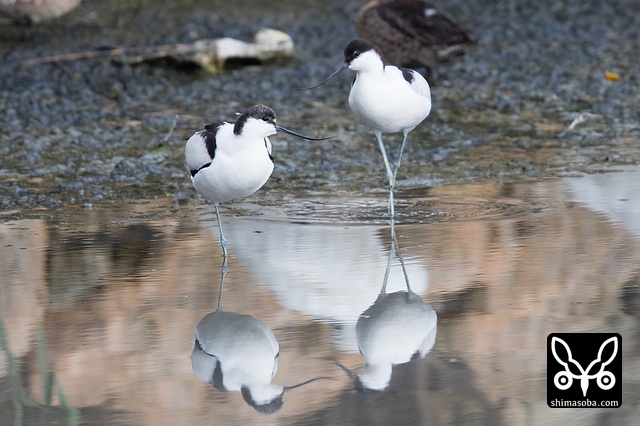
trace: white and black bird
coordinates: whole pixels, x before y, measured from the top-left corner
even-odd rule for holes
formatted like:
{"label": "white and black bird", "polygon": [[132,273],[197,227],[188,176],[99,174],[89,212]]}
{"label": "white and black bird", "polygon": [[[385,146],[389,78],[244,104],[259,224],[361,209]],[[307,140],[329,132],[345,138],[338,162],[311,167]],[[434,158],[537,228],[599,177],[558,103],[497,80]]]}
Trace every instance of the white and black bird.
{"label": "white and black bird", "polygon": [[218,122],[206,125],[204,129],[197,132],[187,140],[185,149],[186,165],[189,171],[193,185],[198,192],[214,204],[220,235],[220,241],[223,251],[223,256],[227,257],[227,243],[223,234],[218,206],[221,203],[251,195],[263,186],[273,171],[274,163],[271,144],[268,137],[280,132],[289,134],[309,140],[324,140],[329,138],[310,138],[277,125],[275,113],[270,107],[258,104],[251,107],[239,116],[236,122]]}
{"label": "white and black bird", "polygon": [[[396,176],[409,132],[415,128],[429,115],[431,108],[431,93],[429,85],[423,76],[416,71],[385,64],[381,51],[369,41],[362,39],[355,39],[348,44],[344,51],[344,64],[320,83],[307,89],[312,89],[320,86],[344,70],[348,69],[357,72],[350,91],[348,101],[351,108],[367,126],[373,130],[382,153],[390,187],[389,202],[389,212],[392,219],[394,215],[393,194]],[[393,169],[389,161],[382,137],[382,133],[396,133],[403,132],[402,144]]]}

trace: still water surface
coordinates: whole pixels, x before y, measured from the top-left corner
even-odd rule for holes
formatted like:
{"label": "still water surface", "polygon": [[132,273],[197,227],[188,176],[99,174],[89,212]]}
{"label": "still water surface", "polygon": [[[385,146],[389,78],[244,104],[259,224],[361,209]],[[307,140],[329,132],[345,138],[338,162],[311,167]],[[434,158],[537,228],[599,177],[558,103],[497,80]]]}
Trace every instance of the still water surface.
{"label": "still water surface", "polygon": [[[393,249],[390,227],[381,220],[366,220],[371,210],[384,212],[385,195],[359,200],[329,196],[323,203],[309,198],[286,206],[255,204],[260,194],[241,205],[243,214],[223,208],[223,220],[231,254],[218,311],[222,260],[212,208],[197,201],[175,208],[172,200],[71,212],[58,218],[11,221],[0,225],[0,345],[0,425],[61,423],[144,425],[209,424],[525,424],[640,424],[640,169],[628,169],[622,172],[527,184],[486,184],[435,187],[430,193],[413,195],[395,229],[405,269]],[[546,340],[551,332],[616,332],[622,335],[623,367],[623,406],[617,409],[549,409],[546,402]],[[257,412],[236,389],[249,381],[253,402],[313,378],[322,378],[284,393],[282,404],[272,415]],[[207,338],[226,341],[217,360],[206,354]],[[436,200],[439,216],[420,209]],[[274,355],[279,352],[276,374],[270,382]],[[203,350],[193,344],[197,326]],[[390,257],[386,289],[382,289]]]}

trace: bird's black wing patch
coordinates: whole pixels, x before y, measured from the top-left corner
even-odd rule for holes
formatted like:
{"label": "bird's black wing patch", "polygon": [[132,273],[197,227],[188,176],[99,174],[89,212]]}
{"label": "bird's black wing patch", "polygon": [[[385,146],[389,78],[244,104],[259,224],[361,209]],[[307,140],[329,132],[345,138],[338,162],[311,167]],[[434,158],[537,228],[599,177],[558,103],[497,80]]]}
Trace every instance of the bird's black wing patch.
{"label": "bird's black wing patch", "polygon": [[273,163],[275,163],[274,158],[268,148],[267,139],[267,138],[264,139],[265,145],[265,149],[266,147],[269,158],[272,162]]}
{"label": "bird's black wing patch", "polygon": [[[215,156],[215,152],[217,147],[216,135],[219,128],[226,123],[222,122],[218,122],[205,125],[203,130],[197,133],[202,137],[204,142],[209,156],[212,161]],[[190,172],[192,177],[196,175],[199,171],[212,165],[210,160],[209,162],[196,169],[191,169]]]}
{"label": "bird's black wing patch", "polygon": [[226,123],[222,122],[217,122],[215,123],[207,124],[204,128],[204,130],[200,132],[200,134],[204,140],[207,150],[207,151],[212,161],[215,156],[215,151],[217,146],[216,137],[217,132],[220,127]]}
{"label": "bird's black wing patch", "polygon": [[404,79],[411,84],[414,80],[414,75],[412,74],[416,71],[414,71],[406,68],[400,67],[399,68],[401,71]]}
{"label": "bird's black wing patch", "polygon": [[207,163],[206,163],[199,168],[197,169],[191,169],[190,172],[192,177],[193,177],[200,171],[205,168],[209,167],[209,166],[213,163],[209,162]]}
{"label": "bird's black wing patch", "polygon": [[210,354],[203,349],[198,339],[196,338],[194,343],[194,347],[200,350],[207,355],[211,356],[216,358],[216,363],[210,382],[216,389],[224,391],[226,390],[223,384],[223,375],[220,362],[218,358],[214,355]]}
{"label": "bird's black wing patch", "polygon": [[216,365],[213,373],[212,376],[211,384],[218,390],[222,391],[226,391],[226,389],[223,382],[224,381],[223,374],[221,367],[221,364],[219,360],[216,360]]}

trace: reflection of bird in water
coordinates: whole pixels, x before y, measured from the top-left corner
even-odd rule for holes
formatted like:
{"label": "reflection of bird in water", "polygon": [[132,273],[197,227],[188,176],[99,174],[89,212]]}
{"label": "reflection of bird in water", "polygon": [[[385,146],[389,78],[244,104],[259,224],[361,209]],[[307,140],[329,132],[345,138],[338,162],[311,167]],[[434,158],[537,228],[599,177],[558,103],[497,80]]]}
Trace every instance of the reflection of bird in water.
{"label": "reflection of bird in water", "polygon": [[186,164],[191,176],[192,183],[197,191],[214,204],[220,235],[220,241],[224,256],[227,257],[227,244],[222,231],[218,204],[251,195],[264,185],[273,171],[274,161],[271,152],[271,144],[268,137],[280,132],[289,134],[309,140],[324,140],[304,136],[277,125],[275,112],[271,108],[264,105],[255,105],[246,110],[235,123],[221,122],[210,124],[190,137],[185,147]]}
{"label": "reflection of bird in water", "polygon": [[451,58],[462,54],[467,47],[475,42],[461,27],[446,16],[430,3],[420,0],[376,0],[368,3],[359,10],[356,19],[356,29],[360,37],[367,39],[380,48],[386,58],[395,65],[409,67],[425,67],[432,70],[438,62],[443,62]]}
{"label": "reflection of bird in water", "polygon": [[388,385],[391,377],[393,365],[406,363],[417,357],[424,357],[432,348],[435,342],[437,327],[437,315],[431,306],[423,301],[421,297],[410,291],[407,292],[381,293],[375,303],[360,316],[356,326],[356,334],[359,348],[365,360],[365,365],[356,378],[358,387],[364,390],[384,390]]}
{"label": "reflection of bird in water", "polygon": [[[381,236],[387,232],[377,226],[348,226],[336,233],[336,225],[326,225],[310,223],[287,223],[283,221],[263,220],[235,217],[226,222],[225,230],[236,245],[237,256],[261,285],[266,288],[276,296],[279,305],[331,326],[334,342],[340,351],[358,353],[355,335],[355,327],[360,314],[374,302],[380,293],[380,265],[385,265],[388,258],[388,239]],[[424,262],[407,263],[407,271],[413,280],[412,289],[419,294],[426,290],[429,280],[428,270]],[[387,288],[389,293],[405,289],[406,283],[400,268],[393,267],[389,276]],[[212,233],[216,232],[214,215],[203,209],[206,215]]]}
{"label": "reflection of bird in water", "polygon": [[194,342],[191,358],[193,371],[200,380],[213,385],[216,389],[224,391],[240,391],[245,401],[259,412],[270,414],[279,410],[284,405],[284,392],[322,378],[315,378],[293,386],[282,386],[271,382],[277,371],[278,365],[279,345],[272,331],[264,324],[250,315],[226,312],[221,309],[221,300],[224,281],[227,271],[226,257],[222,267],[220,292],[216,311],[209,313],[202,318],[196,327]]}
{"label": "reflection of bird in water", "polygon": [[252,316],[217,310],[203,317],[196,328],[194,346],[191,359],[194,372],[202,381],[213,384],[216,389],[230,391],[241,391],[243,398],[258,411],[268,413],[276,412],[283,405],[284,387],[270,382],[277,371],[279,350],[279,345],[270,329]]}
{"label": "reflection of bird in water", "polygon": [[38,23],[43,21],[57,18],[69,12],[79,5],[82,0],[0,0],[0,12],[8,16],[15,21],[24,24]]}
{"label": "reflection of bird in water", "polygon": [[[381,52],[375,45],[364,39],[356,39],[349,42],[344,51],[344,64],[320,83],[307,89],[312,89],[320,86],[344,70],[348,69],[357,72],[350,91],[348,101],[351,108],[366,126],[373,130],[382,154],[390,187],[388,212],[393,220],[394,215],[394,203],[393,198],[396,175],[399,168],[408,134],[428,116],[431,110],[431,91],[428,83],[417,71],[386,65]],[[403,139],[394,168],[390,164],[382,137],[382,133],[398,133],[403,132]]]}
{"label": "reflection of bird in water", "polygon": [[[364,358],[365,365],[356,376],[339,363],[338,365],[352,378],[357,389],[363,391],[382,391],[389,385],[394,365],[407,363],[418,357],[422,358],[431,350],[435,342],[437,330],[437,315],[431,306],[423,301],[420,296],[411,291],[408,278],[405,271],[407,291],[401,291],[388,294],[386,288],[392,257],[396,254],[397,244],[392,226],[392,240],[386,272],[381,291],[376,301],[361,314],[356,325],[356,337],[359,349]],[[397,254],[404,271],[404,262],[398,250]]]}

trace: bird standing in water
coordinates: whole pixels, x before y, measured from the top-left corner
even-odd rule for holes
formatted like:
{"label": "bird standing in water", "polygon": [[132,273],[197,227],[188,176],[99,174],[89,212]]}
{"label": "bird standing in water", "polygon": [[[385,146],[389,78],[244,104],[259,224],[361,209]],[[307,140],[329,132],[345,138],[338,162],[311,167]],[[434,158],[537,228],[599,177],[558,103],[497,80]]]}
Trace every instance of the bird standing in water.
{"label": "bird standing in water", "polygon": [[254,105],[241,114],[235,123],[221,122],[206,125],[204,129],[197,132],[187,141],[185,149],[186,165],[190,173],[192,182],[197,191],[214,204],[220,235],[220,240],[224,257],[227,258],[227,244],[222,230],[218,204],[251,195],[263,186],[273,172],[274,162],[271,152],[272,147],[268,137],[280,132],[289,134],[309,140],[324,140],[329,138],[313,138],[302,135],[277,125],[275,112],[269,107],[264,105]]}
{"label": "bird standing in water", "polygon": [[[306,89],[312,89],[320,86],[345,69],[355,71],[356,75],[351,88],[348,101],[351,108],[367,126],[373,130],[382,153],[390,188],[388,209],[392,220],[395,215],[393,195],[396,177],[406,143],[407,135],[429,115],[431,108],[431,96],[429,84],[417,71],[385,64],[382,53],[375,45],[365,39],[355,39],[348,44],[344,51],[344,64],[322,82]],[[403,132],[403,138],[397,161],[392,169],[381,134]]]}
{"label": "bird standing in water", "polygon": [[431,71],[439,63],[460,55],[471,45],[476,43],[465,30],[441,12],[432,4],[422,0],[375,0],[364,5],[359,11],[355,19],[356,29],[359,36],[375,44],[384,54],[387,60],[396,65],[407,67],[424,67]]}

